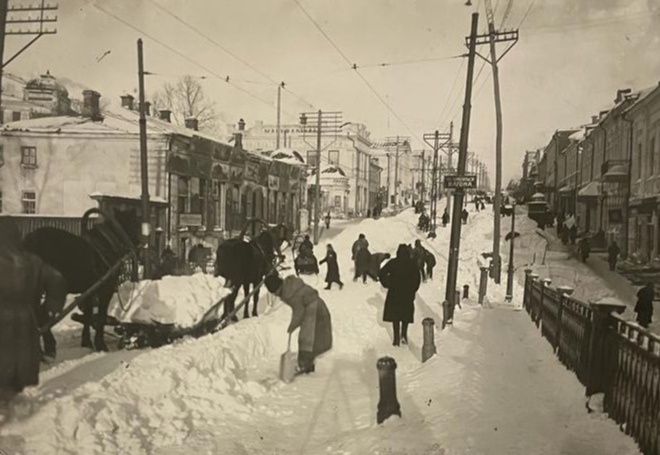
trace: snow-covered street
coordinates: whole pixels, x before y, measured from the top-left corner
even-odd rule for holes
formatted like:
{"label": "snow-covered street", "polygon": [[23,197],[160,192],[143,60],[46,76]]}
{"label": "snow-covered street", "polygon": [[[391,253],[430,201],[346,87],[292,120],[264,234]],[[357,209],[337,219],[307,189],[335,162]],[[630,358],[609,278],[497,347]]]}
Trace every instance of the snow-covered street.
{"label": "snow-covered street", "polygon": [[[470,285],[470,297],[456,310],[454,326],[440,331],[449,230],[440,228],[438,238],[429,242],[415,229],[416,217],[410,209],[397,216],[349,224],[332,238],[345,288],[323,291],[325,266],[320,275],[304,278],[320,291],[333,316],[334,348],[317,360],[315,374],[299,377],[289,385],[278,381],[279,358],[286,348],[290,309],[275,299],[271,307],[262,295],[259,318],[250,318],[215,334],[152,350],[91,354],[57,364],[42,374],[41,383],[16,401],[11,419],[0,428],[0,448],[12,454],[357,454],[639,454],[636,444],[602,413],[587,414],[583,386],[556,359],[549,345],[521,309],[522,280],[515,282],[513,303],[504,303],[504,286],[489,285],[486,306],[476,304],[481,253],[492,249],[492,211],[470,212],[470,220],[463,228],[458,283]],[[417,237],[439,260],[433,279],[422,284],[416,300],[415,323],[410,327],[408,347],[392,347],[390,324],[381,321],[386,290],[374,282],[353,282],[350,247],[360,232],[368,237],[371,252],[395,252],[398,243],[412,243]],[[397,361],[397,387],[403,418],[393,417],[380,426],[375,423],[378,400],[377,358],[391,356]],[[520,215],[517,265],[529,263],[545,249],[545,240]],[[422,323],[426,316],[436,320],[435,342],[439,353],[422,365]],[[323,242],[315,248],[318,256],[325,246]],[[508,242],[502,242],[502,252],[508,252]]]}

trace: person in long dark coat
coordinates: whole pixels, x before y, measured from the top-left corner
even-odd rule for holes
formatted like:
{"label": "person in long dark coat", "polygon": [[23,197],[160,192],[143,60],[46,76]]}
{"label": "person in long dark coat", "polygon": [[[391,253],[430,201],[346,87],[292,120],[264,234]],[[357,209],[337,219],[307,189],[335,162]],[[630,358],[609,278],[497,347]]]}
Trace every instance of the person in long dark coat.
{"label": "person in long dark coat", "polygon": [[590,244],[588,238],[584,237],[580,242],[578,248],[579,251],[581,255],[582,262],[586,262],[586,261],[589,257],[591,249]]}
{"label": "person in long dark coat", "polygon": [[444,211],[441,219],[443,227],[446,227],[450,220],[450,217],[446,208]]}
{"label": "person in long dark coat", "polygon": [[426,254],[426,250],[421,244],[421,242],[418,238],[415,242],[414,248],[412,250],[411,258],[420,272],[423,281],[426,281],[425,258]]}
{"label": "person in long dark coat", "polygon": [[653,301],[655,297],[655,289],[653,283],[649,282],[637,292],[637,297],[638,299],[634,310],[637,314],[637,321],[642,327],[647,328],[652,321],[653,309]]}
{"label": "person in long dark coat", "polygon": [[339,284],[341,290],[343,287],[343,283],[341,282],[336,252],[335,251],[331,244],[328,244],[325,258],[320,261],[320,264],[327,263],[327,272],[325,280],[327,284],[325,289],[327,290],[331,289],[332,284],[335,283]]}
{"label": "person in long dark coat", "polygon": [[611,271],[616,271],[616,266],[620,252],[620,249],[616,241],[612,241],[608,249],[608,259],[609,267]]}
{"label": "person in long dark coat", "polygon": [[315,358],[331,349],[333,342],[331,316],[326,304],[319,295],[317,290],[307,284],[301,279],[295,276],[288,276],[283,279],[276,274],[271,274],[264,279],[266,288],[292,309],[291,323],[286,331],[290,334],[300,327],[298,339],[298,374],[307,374],[315,371]]}
{"label": "person in long dark coat", "polygon": [[[24,387],[38,384],[39,366],[41,358],[38,324],[38,314],[43,312],[48,317],[62,309],[66,298],[67,288],[65,280],[59,272],[46,264],[38,257],[23,250],[20,244],[20,233],[14,221],[6,218],[0,218],[0,403],[9,400],[22,391]],[[42,307],[41,298],[45,292],[46,298]]]}
{"label": "person in long dark coat", "polygon": [[354,281],[357,281],[358,277],[362,277],[364,284],[366,280],[369,269],[370,255],[368,248],[369,244],[364,234],[359,234],[358,238],[354,243],[352,247],[352,258],[354,261],[355,270]]}
{"label": "person in long dark coat", "polygon": [[401,243],[398,248],[396,257],[385,264],[379,274],[380,283],[388,289],[383,316],[384,322],[393,322],[393,345],[398,346],[402,343],[407,345],[408,325],[414,322],[414,299],[421,282],[420,274],[410,256],[410,247]]}
{"label": "person in long dark coat", "polygon": [[425,261],[426,269],[426,274],[428,279],[432,279],[433,277],[433,270],[436,265],[437,264],[436,259],[434,254],[427,250],[425,250],[424,263]]}
{"label": "person in long dark coat", "polygon": [[461,217],[463,224],[467,224],[467,222],[469,214],[467,210],[467,209],[463,208],[465,209],[462,210]]}

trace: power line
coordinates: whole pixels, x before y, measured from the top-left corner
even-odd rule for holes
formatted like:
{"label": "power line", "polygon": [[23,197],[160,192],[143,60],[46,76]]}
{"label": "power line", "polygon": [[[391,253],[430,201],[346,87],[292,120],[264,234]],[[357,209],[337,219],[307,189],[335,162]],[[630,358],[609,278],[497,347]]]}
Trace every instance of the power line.
{"label": "power line", "polygon": [[465,64],[465,60],[462,60],[459,68],[456,74],[449,90],[443,106],[443,108],[436,122],[436,125],[441,125],[439,120],[443,119],[443,116],[449,104],[449,100],[451,96],[454,92],[453,91],[456,84],[463,68]]}
{"label": "power line", "polygon": [[93,6],[104,13],[144,36],[192,64],[204,70],[218,78],[223,80],[228,84],[238,90],[260,102],[272,108],[277,108],[270,102],[265,100],[245,89],[232,83],[229,78],[229,76],[222,76],[204,65],[199,63],[177,50],[158,39],[148,34],[142,30],[119,17],[95,3],[94,2]]}
{"label": "power line", "polygon": [[332,46],[342,58],[355,72],[376,97],[386,108],[401,124],[409,133],[423,145],[424,143],[408,126],[403,120],[391,107],[387,102],[365,77],[360,73],[356,64],[352,63],[346,55],[336,44],[300,3],[298,0],[292,0],[305,15]]}

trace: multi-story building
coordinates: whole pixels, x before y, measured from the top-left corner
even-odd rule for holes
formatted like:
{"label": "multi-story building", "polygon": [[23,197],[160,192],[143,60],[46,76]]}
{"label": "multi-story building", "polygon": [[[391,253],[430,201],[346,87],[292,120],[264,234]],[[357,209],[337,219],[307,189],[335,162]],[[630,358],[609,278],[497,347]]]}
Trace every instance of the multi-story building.
{"label": "multi-story building", "polygon": [[[346,123],[337,135],[322,136],[321,149],[321,163],[322,175],[325,166],[333,166],[339,168],[348,180],[349,192],[346,202],[341,208],[346,216],[365,215],[370,206],[369,196],[371,145],[370,134],[365,125],[354,123]],[[311,168],[317,168],[316,133],[314,128],[286,124],[280,126],[281,137],[286,147],[298,151],[304,158],[307,165]],[[276,145],[277,129],[276,125],[266,125],[262,122],[256,122],[244,132],[243,143],[245,148],[258,152],[265,152],[274,150]]]}
{"label": "multi-story building", "polygon": [[[271,223],[285,222],[291,226],[296,224],[301,190],[305,178],[302,162],[298,165],[245,151],[242,147],[240,130],[233,146],[198,131],[196,119],[187,119],[185,128],[169,122],[169,111],[160,111],[161,118],[147,116],[147,143],[149,190],[152,206],[149,216],[155,229],[158,249],[168,241],[175,251],[185,256],[193,244],[203,242],[212,246],[241,229],[246,217],[260,217]],[[141,217],[140,197],[141,187],[139,133],[139,114],[134,108],[132,95],[123,96],[121,107],[110,107],[101,112],[98,92],[84,91],[83,114],[25,120],[8,124],[2,129],[0,155],[0,190],[3,213],[22,216],[26,219],[38,216],[79,217],[88,209],[100,204],[105,207],[129,207]]]}
{"label": "multi-story building", "polygon": [[630,190],[627,239],[629,251],[634,259],[645,262],[655,258],[659,255],[660,223],[660,85],[642,91],[634,96],[634,101],[622,114],[622,121],[627,122],[631,129],[626,142],[631,145]]}
{"label": "multi-story building", "polygon": [[565,159],[560,155],[570,143],[569,137],[578,131],[578,129],[571,129],[567,130],[556,130],[547,146],[544,148],[543,153],[546,163],[544,179],[544,189],[549,209],[552,213],[558,213],[560,204],[559,191],[558,193],[560,180],[564,177],[562,173],[565,169]]}
{"label": "multi-story building", "polygon": [[382,178],[384,181],[387,198],[386,206],[394,206],[399,207],[409,205],[412,203],[414,196],[414,160],[409,139],[401,137],[394,137],[381,142],[372,143],[372,153],[378,164],[383,169],[384,175]]}
{"label": "multi-story building", "polygon": [[50,116],[67,115],[71,114],[71,102],[67,89],[54,78],[48,71],[47,73],[27,82],[17,76],[7,73],[3,74],[2,87],[2,109],[0,113],[0,124],[40,117]]}

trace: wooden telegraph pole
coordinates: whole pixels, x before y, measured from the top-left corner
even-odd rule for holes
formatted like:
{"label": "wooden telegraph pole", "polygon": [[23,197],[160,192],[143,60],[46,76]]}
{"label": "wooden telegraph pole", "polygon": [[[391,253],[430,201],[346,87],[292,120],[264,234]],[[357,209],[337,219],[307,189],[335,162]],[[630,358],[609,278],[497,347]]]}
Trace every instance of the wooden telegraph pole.
{"label": "wooden telegraph pole", "polygon": [[150,247],[150,221],[149,198],[148,169],[147,146],[146,115],[144,79],[143,48],[142,40],[138,39],[137,43],[138,61],[139,97],[139,116],[140,153],[141,175],[141,191],[142,222],[141,231],[143,239],[144,265],[144,279],[151,279],[151,269],[149,249]]}
{"label": "wooden telegraph pole", "polygon": [[[477,39],[478,13],[472,13],[471,32],[467,42],[469,51],[468,56],[467,77],[458,154],[457,177],[464,176],[466,165],[470,122],[472,89]],[[445,300],[453,310],[455,303],[455,294],[458,271],[458,264],[460,248],[461,220],[461,214],[463,206],[464,188],[457,186],[454,191],[454,198],[453,211],[451,219],[451,233],[448,263],[448,271],[446,285]]]}

